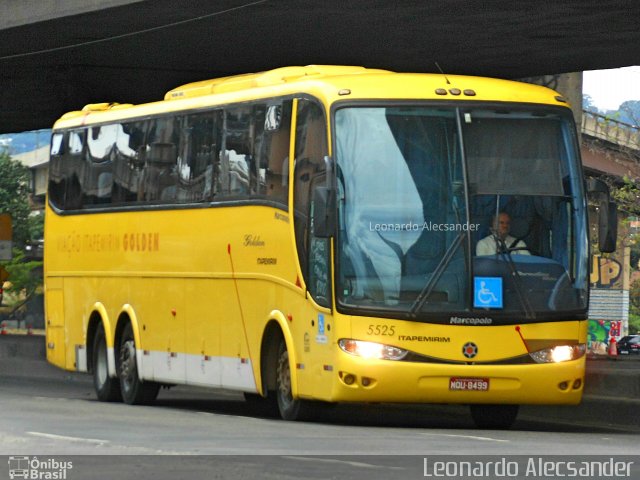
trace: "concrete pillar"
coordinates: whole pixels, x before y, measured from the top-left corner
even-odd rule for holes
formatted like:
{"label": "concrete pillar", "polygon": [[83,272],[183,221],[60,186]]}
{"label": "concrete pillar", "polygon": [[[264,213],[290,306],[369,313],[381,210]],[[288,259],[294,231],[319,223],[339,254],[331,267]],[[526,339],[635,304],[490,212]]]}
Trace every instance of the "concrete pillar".
{"label": "concrete pillar", "polygon": [[582,82],[583,77],[582,72],[575,72],[571,73],[566,73],[523,78],[519,80],[526,82],[546,86],[560,93],[571,105],[575,121],[578,128],[578,132],[580,132],[582,119]]}

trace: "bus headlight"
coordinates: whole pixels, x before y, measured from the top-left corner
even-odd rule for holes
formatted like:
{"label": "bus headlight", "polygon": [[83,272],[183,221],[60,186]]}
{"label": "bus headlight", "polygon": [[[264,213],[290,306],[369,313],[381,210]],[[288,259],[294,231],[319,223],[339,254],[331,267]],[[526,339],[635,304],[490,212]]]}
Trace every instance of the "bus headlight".
{"label": "bus headlight", "polygon": [[531,352],[530,355],[536,363],[556,363],[575,360],[583,356],[586,352],[586,344],[578,344],[574,345],[561,345],[540,350],[535,352]]}
{"label": "bus headlight", "polygon": [[408,351],[397,347],[371,342],[349,339],[339,339],[338,344],[343,351],[352,355],[359,356],[365,358],[369,358],[389,360],[401,360],[406,357]]}

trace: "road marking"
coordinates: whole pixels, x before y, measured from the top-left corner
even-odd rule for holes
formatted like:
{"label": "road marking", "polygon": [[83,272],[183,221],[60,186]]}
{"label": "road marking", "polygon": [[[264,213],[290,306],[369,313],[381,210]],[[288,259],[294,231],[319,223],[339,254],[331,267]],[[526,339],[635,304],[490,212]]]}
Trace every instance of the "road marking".
{"label": "road marking", "polygon": [[509,440],[492,438],[488,437],[466,435],[446,434],[426,433],[421,433],[421,435],[430,436],[439,436],[455,438],[461,438],[475,440],[483,441],[500,442],[508,443],[511,441]]}
{"label": "road marking", "polygon": [[57,440],[62,440],[66,441],[84,443],[96,444],[103,445],[101,444],[111,443],[107,440],[77,437],[65,436],[53,434],[38,432],[29,431],[25,433],[33,436],[47,438]]}
{"label": "road marking", "polygon": [[46,402],[53,401],[62,401],[67,402],[77,400],[79,399],[74,399],[58,397],[49,397],[35,396],[31,398],[35,399],[33,400],[44,401],[48,401]]}
{"label": "road marking", "polygon": [[377,465],[366,463],[333,459],[329,459],[313,457],[289,456],[280,456],[283,458],[292,460],[305,461],[318,462],[331,463],[344,464],[356,467],[367,468],[382,469],[401,470],[405,469],[401,467],[397,467],[382,465]]}

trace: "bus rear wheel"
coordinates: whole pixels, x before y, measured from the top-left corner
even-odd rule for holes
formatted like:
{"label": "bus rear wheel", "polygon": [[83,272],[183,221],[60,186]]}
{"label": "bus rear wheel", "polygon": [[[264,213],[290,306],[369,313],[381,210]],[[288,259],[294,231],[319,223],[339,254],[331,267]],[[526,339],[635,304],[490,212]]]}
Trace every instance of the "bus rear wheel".
{"label": "bus rear wheel", "polygon": [[92,361],[93,379],[94,387],[98,400],[105,402],[113,402],[122,400],[118,378],[109,376],[108,369],[108,356],[104,327],[101,323],[97,329],[93,340]]}
{"label": "bus rear wheel", "polygon": [[139,377],[137,367],[135,341],[131,324],[127,324],[124,330],[121,338],[117,365],[123,402],[132,405],[152,403],[157,397],[160,385],[154,382],[143,382]]}
{"label": "bus rear wheel", "polygon": [[473,421],[478,428],[487,429],[507,429],[511,427],[517,418],[519,407],[518,405],[504,405],[476,404],[470,406],[470,410]]}
{"label": "bus rear wheel", "polygon": [[279,342],[276,369],[276,396],[278,408],[281,416],[284,420],[292,421],[299,420],[308,420],[315,416],[316,410],[314,403],[306,400],[293,398],[291,383],[291,374],[288,350],[284,338],[281,338]]}

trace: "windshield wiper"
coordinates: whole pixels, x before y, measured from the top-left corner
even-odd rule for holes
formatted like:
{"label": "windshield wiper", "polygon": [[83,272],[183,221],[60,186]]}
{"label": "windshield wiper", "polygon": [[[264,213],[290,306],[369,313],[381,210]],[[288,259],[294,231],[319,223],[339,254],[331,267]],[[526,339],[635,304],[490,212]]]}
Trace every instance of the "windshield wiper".
{"label": "windshield wiper", "polygon": [[434,289],[438,281],[451,261],[457,249],[465,236],[465,232],[460,232],[447,250],[427,283],[416,298],[409,311],[410,315],[415,317],[416,314],[424,305]]}

